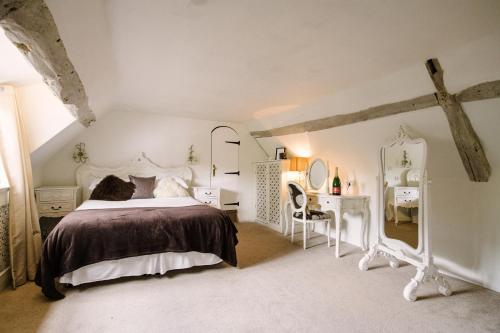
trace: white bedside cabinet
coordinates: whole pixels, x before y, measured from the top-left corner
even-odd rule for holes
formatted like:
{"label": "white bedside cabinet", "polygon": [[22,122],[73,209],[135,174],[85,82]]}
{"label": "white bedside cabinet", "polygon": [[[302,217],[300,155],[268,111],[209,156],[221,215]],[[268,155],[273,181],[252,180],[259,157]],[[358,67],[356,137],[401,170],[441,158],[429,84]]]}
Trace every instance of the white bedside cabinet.
{"label": "white bedside cabinet", "polygon": [[81,198],[80,188],[77,186],[44,186],[35,189],[35,194],[39,215],[41,217],[61,217],[66,215],[75,209],[80,204]]}
{"label": "white bedside cabinet", "polygon": [[200,187],[193,187],[193,194],[195,199],[201,202],[216,208],[220,208],[220,188]]}

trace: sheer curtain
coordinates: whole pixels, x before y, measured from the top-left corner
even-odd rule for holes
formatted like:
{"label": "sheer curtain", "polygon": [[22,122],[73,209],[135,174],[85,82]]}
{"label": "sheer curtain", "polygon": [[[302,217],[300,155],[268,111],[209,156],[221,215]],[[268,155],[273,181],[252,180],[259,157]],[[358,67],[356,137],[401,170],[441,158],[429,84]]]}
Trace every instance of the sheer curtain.
{"label": "sheer curtain", "polygon": [[16,101],[15,91],[13,87],[0,85],[0,153],[10,189],[9,214],[9,241],[10,259],[13,287],[23,284],[28,280],[34,280],[38,261],[40,257],[41,247],[41,239],[37,209],[34,196],[31,165],[29,151],[19,112]]}

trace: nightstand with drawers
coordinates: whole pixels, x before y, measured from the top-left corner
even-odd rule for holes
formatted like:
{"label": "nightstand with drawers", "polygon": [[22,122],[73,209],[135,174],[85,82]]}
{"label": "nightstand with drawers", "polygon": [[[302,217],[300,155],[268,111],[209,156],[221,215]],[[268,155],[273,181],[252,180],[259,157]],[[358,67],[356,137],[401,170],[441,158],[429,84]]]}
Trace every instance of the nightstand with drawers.
{"label": "nightstand with drawers", "polygon": [[81,203],[81,192],[79,186],[44,186],[35,189],[35,194],[40,220],[40,227],[42,235],[42,240],[44,240],[50,232],[64,216],[75,209]]}
{"label": "nightstand with drawers", "polygon": [[35,189],[35,195],[38,208],[39,216],[54,217],[59,217],[64,216],[75,209],[79,205],[81,200],[79,186],[43,186]]}
{"label": "nightstand with drawers", "polygon": [[220,188],[200,187],[193,187],[193,194],[195,199],[201,202],[216,208],[220,208]]}

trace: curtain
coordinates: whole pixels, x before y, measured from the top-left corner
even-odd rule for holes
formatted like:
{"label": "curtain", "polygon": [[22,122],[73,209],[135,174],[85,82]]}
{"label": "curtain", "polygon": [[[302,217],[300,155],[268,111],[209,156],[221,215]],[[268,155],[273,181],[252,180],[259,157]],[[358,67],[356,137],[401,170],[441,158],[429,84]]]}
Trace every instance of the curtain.
{"label": "curtain", "polygon": [[9,213],[9,241],[10,263],[13,287],[23,284],[28,280],[34,280],[41,251],[41,239],[37,208],[34,195],[31,164],[27,139],[23,129],[23,125],[16,101],[15,90],[12,86],[0,86],[0,154],[10,188]]}

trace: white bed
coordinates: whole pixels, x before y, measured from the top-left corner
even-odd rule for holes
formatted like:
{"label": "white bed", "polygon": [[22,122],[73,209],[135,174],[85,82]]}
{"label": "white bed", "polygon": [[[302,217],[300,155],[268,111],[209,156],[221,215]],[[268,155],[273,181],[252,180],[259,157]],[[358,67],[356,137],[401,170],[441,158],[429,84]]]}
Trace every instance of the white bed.
{"label": "white bed", "polygon": [[[85,283],[114,279],[119,277],[158,274],[163,274],[170,270],[187,268],[195,266],[213,265],[222,262],[221,258],[214,254],[191,251],[182,253],[175,252],[169,252],[132,257],[115,260],[109,260],[85,266],[59,277],[59,282],[76,286]],[[155,176],[159,178],[167,176],[175,176],[180,177],[189,185],[192,180],[192,173],[188,167],[172,168],[162,168],[152,162],[142,153],[139,157],[133,160],[128,164],[118,168],[105,168],[88,165],[82,165],[77,171],[77,183],[82,189],[82,195],[85,200],[76,210],[126,208],[149,207],[182,207],[202,204],[191,197],[140,199],[121,201],[86,200],[91,194],[90,186],[97,179],[101,179],[107,175],[112,174],[125,179],[130,175],[139,176]]]}

